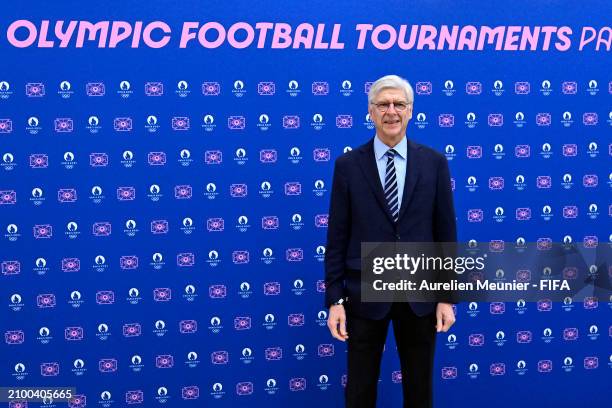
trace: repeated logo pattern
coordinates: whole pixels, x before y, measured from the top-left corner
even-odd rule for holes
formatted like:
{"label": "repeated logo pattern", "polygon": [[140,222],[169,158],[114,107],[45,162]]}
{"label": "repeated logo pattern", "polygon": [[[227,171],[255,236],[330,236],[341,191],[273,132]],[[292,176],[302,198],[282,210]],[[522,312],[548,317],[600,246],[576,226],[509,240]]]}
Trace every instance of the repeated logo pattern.
{"label": "repeated logo pattern", "polygon": [[[147,81],[33,82],[1,82],[0,105],[10,106],[17,99],[30,113],[0,116],[0,136],[8,142],[0,147],[1,276],[4,306],[2,354],[8,357],[0,375],[5,385],[46,384],[44,377],[58,377],[84,391],[70,400],[69,407],[151,406],[154,401],[178,406],[191,400],[222,400],[233,406],[258,395],[332,391],[338,399],[346,382],[343,347],[332,342],[326,328],[327,311],[323,309],[323,263],[333,160],[373,136],[373,124],[365,112],[370,81],[291,80],[285,83],[263,80],[204,80],[200,83]],[[612,81],[600,90],[596,80],[540,81],[440,81],[415,79],[416,103],[408,137],[435,147],[449,159],[461,238],[504,251],[504,241],[535,242],[544,249],[554,242],[579,242],[588,247],[609,246],[612,176],[610,169],[612,112],[604,112],[612,92]],[[609,358],[602,344],[612,337],[612,327],[602,327],[599,318],[612,301],[594,296],[581,304],[566,302],[459,304],[457,326],[440,338],[437,381],[469,381],[484,377],[569,374],[573,371],[601,369]],[[60,152],[26,141],[35,135],[61,139]],[[284,107],[279,115],[260,110],[259,102],[272,99]],[[382,373],[384,382],[401,383],[401,374],[394,358],[395,371]],[[43,105],[56,97],[66,101],[66,108],[57,113]],[[438,111],[437,100],[454,97],[456,109]],[[545,328],[535,316],[548,313],[562,317]],[[204,101],[228,108],[226,114],[201,110]],[[155,111],[153,101],[161,100],[173,108],[167,113]],[[581,96],[597,100],[586,109],[571,99]],[[514,279],[530,281],[530,271],[517,271]],[[485,353],[489,350],[501,351],[515,344],[519,353]],[[191,104],[189,108],[174,108],[178,97]],[[524,100],[537,103],[536,111],[521,107]],[[82,353],[65,345],[81,345],[91,352]],[[80,146],[76,138],[101,138]],[[53,344],[66,353],[47,353]],[[111,376],[122,386],[104,385]],[[564,346],[578,342],[585,346],[579,349]],[[612,268],[595,273],[612,276]],[[159,380],[166,370],[172,379]],[[562,271],[570,279],[576,272]],[[154,391],[148,378],[156,378]]]}

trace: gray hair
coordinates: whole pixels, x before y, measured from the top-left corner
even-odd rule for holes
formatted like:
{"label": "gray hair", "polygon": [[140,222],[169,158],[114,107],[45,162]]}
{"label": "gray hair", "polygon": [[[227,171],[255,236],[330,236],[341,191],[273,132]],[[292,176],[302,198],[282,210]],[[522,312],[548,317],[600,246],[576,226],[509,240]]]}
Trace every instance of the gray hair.
{"label": "gray hair", "polygon": [[413,88],[407,80],[396,75],[387,75],[376,80],[372,85],[368,93],[368,104],[372,103],[373,99],[378,95],[378,93],[385,89],[399,89],[403,90],[406,96],[408,104],[412,104],[414,100],[414,95]]}

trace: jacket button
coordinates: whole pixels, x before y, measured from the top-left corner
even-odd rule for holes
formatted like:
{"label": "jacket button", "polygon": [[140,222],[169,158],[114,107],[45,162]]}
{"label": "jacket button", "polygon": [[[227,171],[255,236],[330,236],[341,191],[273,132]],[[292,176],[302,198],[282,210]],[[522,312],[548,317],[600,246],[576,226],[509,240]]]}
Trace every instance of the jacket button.
{"label": "jacket button", "polygon": [[397,240],[401,239],[401,238],[400,234],[396,234],[396,239],[399,239]]}

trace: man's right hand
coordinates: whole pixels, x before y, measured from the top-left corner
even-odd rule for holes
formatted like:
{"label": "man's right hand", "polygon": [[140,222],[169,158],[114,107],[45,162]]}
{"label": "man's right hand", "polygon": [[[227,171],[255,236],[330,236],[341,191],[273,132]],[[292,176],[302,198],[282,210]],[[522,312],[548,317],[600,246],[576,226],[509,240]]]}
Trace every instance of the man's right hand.
{"label": "man's right hand", "polygon": [[333,337],[341,341],[346,341],[348,338],[348,334],[346,330],[346,315],[345,310],[343,305],[332,305],[329,310],[327,325]]}

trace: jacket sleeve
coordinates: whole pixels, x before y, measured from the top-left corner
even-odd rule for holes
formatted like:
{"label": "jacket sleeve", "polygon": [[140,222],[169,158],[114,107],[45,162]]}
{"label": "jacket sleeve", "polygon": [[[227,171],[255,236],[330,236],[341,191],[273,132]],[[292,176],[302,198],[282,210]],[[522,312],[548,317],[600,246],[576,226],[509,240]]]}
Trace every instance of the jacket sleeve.
{"label": "jacket sleeve", "polygon": [[325,300],[325,306],[328,307],[335,302],[344,296],[345,260],[351,232],[351,219],[350,196],[348,181],[346,177],[346,169],[344,168],[342,158],[338,158],[335,163],[333,178],[329,216],[325,262],[325,285],[326,289]]}
{"label": "jacket sleeve", "polygon": [[437,180],[436,197],[434,211],[434,229],[433,233],[435,242],[457,242],[456,219],[453,201],[453,195],[451,183],[450,173],[447,160],[442,156],[439,160],[437,172]]}
{"label": "jacket sleeve", "polygon": [[[437,178],[436,195],[433,218],[433,230],[434,242],[442,243],[439,255],[443,257],[457,257],[457,251],[456,244],[457,238],[456,219],[453,201],[453,193],[451,183],[450,173],[447,159],[442,156],[439,160],[437,172]],[[448,303],[458,303],[452,291],[442,291],[438,293],[438,301]],[[454,271],[447,271],[443,269],[439,271],[437,278],[437,282],[448,282],[456,277]]]}

